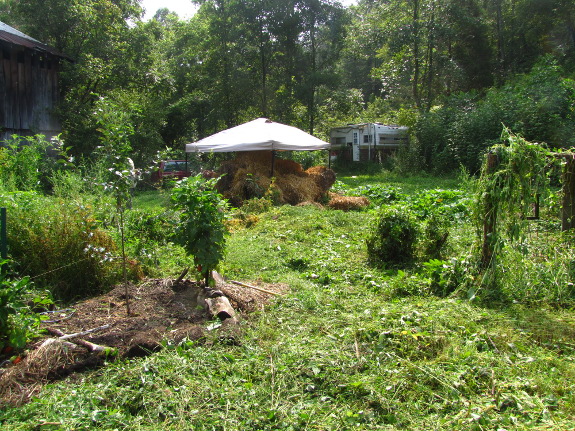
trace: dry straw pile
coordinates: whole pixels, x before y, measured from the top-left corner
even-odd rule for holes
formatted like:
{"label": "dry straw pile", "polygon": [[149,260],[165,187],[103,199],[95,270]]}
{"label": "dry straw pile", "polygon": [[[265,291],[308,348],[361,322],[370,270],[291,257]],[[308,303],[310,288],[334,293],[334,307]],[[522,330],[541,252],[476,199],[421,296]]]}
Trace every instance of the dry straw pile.
{"label": "dry straw pile", "polygon": [[272,185],[271,171],[272,167],[272,151],[257,151],[255,152],[240,152],[236,158],[223,163],[218,173],[222,175],[217,185],[218,191],[234,205],[239,206],[246,200],[263,196],[267,193],[271,193],[273,198],[279,203],[295,205],[305,202],[318,202],[325,196],[335,181],[335,173],[331,170],[322,166],[317,166],[304,171],[301,165],[293,161],[276,158],[274,164],[274,175],[275,180]]}
{"label": "dry straw pile", "polygon": [[327,205],[331,208],[346,211],[353,210],[357,210],[368,206],[371,202],[365,197],[347,196],[343,196],[333,193],[329,193],[329,201]]}

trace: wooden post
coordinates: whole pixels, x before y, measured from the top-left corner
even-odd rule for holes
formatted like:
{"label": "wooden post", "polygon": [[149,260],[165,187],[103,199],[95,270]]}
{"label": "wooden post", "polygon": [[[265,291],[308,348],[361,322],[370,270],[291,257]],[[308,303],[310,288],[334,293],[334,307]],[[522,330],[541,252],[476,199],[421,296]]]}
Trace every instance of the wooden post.
{"label": "wooden post", "polygon": [[563,177],[563,185],[562,192],[563,190],[562,205],[562,231],[564,231],[575,228],[575,155],[570,155],[565,158],[566,162]]}
{"label": "wooden post", "polygon": [[3,260],[7,259],[7,212],[6,208],[0,208],[0,258]]}
{"label": "wooden post", "polygon": [[[496,224],[497,208],[493,201],[491,191],[486,191],[484,198],[484,202],[483,241],[481,263],[482,268],[486,268],[490,266],[492,261],[494,250],[494,239],[493,237],[496,231]],[[498,164],[498,158],[496,154],[492,153],[487,153],[487,163],[486,176],[492,175],[495,171]]]}

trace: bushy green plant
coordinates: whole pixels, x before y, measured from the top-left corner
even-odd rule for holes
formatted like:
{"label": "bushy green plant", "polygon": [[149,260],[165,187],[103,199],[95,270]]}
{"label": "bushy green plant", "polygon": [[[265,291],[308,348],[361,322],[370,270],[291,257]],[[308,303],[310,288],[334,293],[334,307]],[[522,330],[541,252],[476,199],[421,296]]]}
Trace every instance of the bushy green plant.
{"label": "bushy green plant", "polygon": [[50,187],[50,178],[59,168],[65,164],[66,159],[61,157],[66,155],[63,143],[58,137],[49,142],[44,135],[24,136],[13,135],[10,139],[5,140],[0,147],[0,186],[8,191],[22,191],[45,190]]}
{"label": "bushy green plant", "polygon": [[224,222],[227,203],[215,189],[216,179],[205,180],[200,174],[196,176],[187,178],[179,182],[172,192],[172,199],[176,209],[180,212],[180,218],[176,233],[176,239],[185,249],[189,255],[193,256],[194,263],[202,276],[206,284],[209,282],[211,271],[215,269],[224,256],[226,230]]}
{"label": "bushy green plant", "polygon": [[174,238],[174,231],[179,218],[177,212],[171,209],[157,208],[133,209],[125,213],[125,235],[127,254],[138,260],[146,275],[159,275],[165,267],[170,266],[169,260],[179,259],[181,253],[177,245],[173,244]]}
{"label": "bushy green plant", "polygon": [[447,217],[443,215],[435,213],[426,219],[423,225],[422,234],[422,239],[423,249],[422,251],[424,258],[431,259],[439,259],[444,256],[447,242],[449,235],[449,231],[450,223]]}
{"label": "bushy green plant", "polygon": [[377,216],[376,220],[371,232],[366,241],[367,245],[369,260],[372,264],[390,266],[409,263],[413,260],[415,253],[415,247],[419,230],[417,221],[413,213],[407,207],[393,206],[382,208]]}
{"label": "bushy green plant", "polygon": [[433,259],[423,263],[424,272],[428,278],[430,293],[442,297],[447,296],[458,289],[468,289],[463,293],[467,294],[467,298],[471,300],[474,293],[474,288],[473,290],[475,269],[467,257],[454,257],[447,260]]}
{"label": "bushy green plant", "polygon": [[100,229],[93,213],[93,209],[81,202],[72,202],[39,195],[33,192],[21,192],[0,195],[0,206],[7,207],[8,217],[8,241],[9,253],[16,267],[20,273],[34,277],[36,284],[49,289],[56,299],[67,301],[103,292],[119,279],[118,267],[114,262],[115,244],[109,235]]}
{"label": "bushy green plant", "polygon": [[32,291],[32,284],[29,277],[25,277],[18,279],[12,279],[5,275],[5,269],[6,261],[0,261],[0,352],[8,347],[16,349],[20,349],[24,347],[31,337],[38,332],[41,317],[30,308],[30,303],[37,305],[41,304],[45,306],[52,302],[46,296],[34,295]]}

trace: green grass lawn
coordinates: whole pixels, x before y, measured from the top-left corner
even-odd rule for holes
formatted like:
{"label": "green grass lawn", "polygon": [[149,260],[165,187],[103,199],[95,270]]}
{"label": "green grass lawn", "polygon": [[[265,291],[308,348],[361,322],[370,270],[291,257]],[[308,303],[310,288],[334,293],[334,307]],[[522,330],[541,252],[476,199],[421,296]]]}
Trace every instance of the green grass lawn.
{"label": "green grass lawn", "polygon": [[[478,300],[468,301],[466,292],[439,297],[430,294],[431,277],[421,262],[402,268],[381,268],[368,265],[365,240],[378,213],[376,208],[352,212],[306,207],[282,206],[256,215],[256,222],[231,233],[221,270],[229,279],[288,283],[291,290],[262,312],[250,315],[241,322],[242,334],[233,344],[214,333],[201,343],[183,343],[142,359],[116,362],[74,380],[48,386],[37,399],[22,407],[0,413],[0,423],[5,430],[57,429],[146,430],[476,430],[575,430],[575,314],[571,309],[541,302],[503,301]],[[457,188],[457,180],[433,178],[405,178],[383,175],[376,177],[345,177],[338,180],[350,191],[376,184],[428,202],[441,202],[428,190]],[[473,251],[475,232],[463,216],[452,222],[446,260],[463,258]],[[134,208],[165,208],[167,197],[149,192],[136,196]],[[510,262],[509,268],[521,272],[519,262]],[[45,422],[61,425],[40,425]]]}

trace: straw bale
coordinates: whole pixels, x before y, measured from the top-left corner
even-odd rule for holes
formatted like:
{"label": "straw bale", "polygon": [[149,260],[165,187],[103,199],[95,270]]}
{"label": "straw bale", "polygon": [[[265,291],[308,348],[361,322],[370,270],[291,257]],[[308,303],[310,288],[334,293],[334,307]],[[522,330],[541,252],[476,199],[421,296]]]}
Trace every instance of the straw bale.
{"label": "straw bale", "polygon": [[305,171],[305,173],[311,176],[320,188],[324,195],[330,189],[335,182],[336,178],[334,171],[323,166],[316,166],[310,168]]}
{"label": "straw bale", "polygon": [[289,174],[304,176],[305,174],[301,165],[294,161],[286,159],[275,159],[274,176]]}
{"label": "straw bale", "polygon": [[308,201],[316,201],[320,199],[322,194],[321,190],[313,180],[309,177],[292,174],[279,177],[276,178],[276,185],[281,190],[283,201],[291,205],[296,205],[301,202]]}
{"label": "straw bale", "polygon": [[[246,200],[256,197],[261,197],[268,189],[271,183],[271,169],[272,155],[271,151],[257,151],[255,152],[239,152],[236,158],[223,163],[218,173],[225,174],[218,182],[217,188],[220,193],[234,205],[239,206]],[[335,173],[329,169],[322,167],[310,168],[305,172],[300,164],[291,160],[281,159],[275,159],[274,170],[274,175],[276,179],[275,186],[279,193],[279,202],[293,205],[308,201],[319,201],[324,196],[335,181]]]}
{"label": "straw bale", "polygon": [[334,193],[330,193],[330,199],[327,205],[331,208],[346,211],[364,208],[370,204],[370,201],[366,197],[346,196],[342,196]]}

